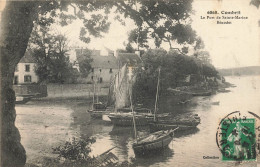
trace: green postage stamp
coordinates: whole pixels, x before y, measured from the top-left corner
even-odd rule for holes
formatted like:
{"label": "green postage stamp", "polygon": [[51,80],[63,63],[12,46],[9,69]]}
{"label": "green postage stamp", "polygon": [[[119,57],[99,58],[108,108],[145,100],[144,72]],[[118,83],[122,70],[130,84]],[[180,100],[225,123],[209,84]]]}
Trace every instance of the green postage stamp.
{"label": "green postage stamp", "polygon": [[248,111],[249,115],[243,115],[238,111],[231,113],[221,120],[218,129],[216,137],[218,146],[222,154],[222,161],[256,161],[257,155],[259,152],[259,119],[257,115]]}

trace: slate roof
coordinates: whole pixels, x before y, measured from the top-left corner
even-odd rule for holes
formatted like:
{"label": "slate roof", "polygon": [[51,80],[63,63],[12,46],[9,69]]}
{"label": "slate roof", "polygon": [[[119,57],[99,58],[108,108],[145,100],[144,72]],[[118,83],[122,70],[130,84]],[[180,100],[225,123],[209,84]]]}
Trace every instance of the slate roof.
{"label": "slate roof", "polygon": [[19,62],[20,63],[36,63],[36,61],[34,57],[32,56],[32,52],[30,51],[26,51],[24,56],[23,56]]}
{"label": "slate roof", "polygon": [[118,68],[118,66],[116,58],[113,56],[91,56],[91,57],[93,60],[92,65],[91,63],[93,69],[94,68],[101,68],[105,69],[103,68],[110,69],[110,68],[114,69]]}
{"label": "slate roof", "polygon": [[[100,54],[100,50],[90,50],[91,52],[91,57],[93,60],[93,62],[91,64],[92,68],[96,68],[109,69],[111,68],[114,69],[118,68],[118,64],[116,59],[117,58],[111,55],[107,56],[101,56]],[[76,49],[76,55],[78,62],[84,60],[84,53],[85,53],[88,51],[84,49]]]}

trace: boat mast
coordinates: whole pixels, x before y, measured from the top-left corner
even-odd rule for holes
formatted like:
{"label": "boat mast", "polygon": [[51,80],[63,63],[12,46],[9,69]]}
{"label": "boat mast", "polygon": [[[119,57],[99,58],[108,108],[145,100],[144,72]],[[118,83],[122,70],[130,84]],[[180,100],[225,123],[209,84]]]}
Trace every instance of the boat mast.
{"label": "boat mast", "polygon": [[94,80],[94,84],[93,87],[94,85],[93,96],[93,100],[92,111],[94,109],[95,97],[95,82]]}
{"label": "boat mast", "polygon": [[154,121],[156,121],[156,114],[157,110],[158,96],[159,89],[160,75],[160,68],[159,66],[158,77],[157,88],[156,97],[155,104],[154,117]]}
{"label": "boat mast", "polygon": [[98,80],[97,82],[97,86],[96,90],[97,88],[96,97],[97,97],[96,100],[97,98],[97,103],[99,103],[99,101],[98,92],[100,88],[99,89]]}
{"label": "boat mast", "polygon": [[130,88],[132,89],[132,86],[133,86],[132,83],[132,77],[131,79],[132,75],[131,77],[132,71],[132,67],[127,68],[129,69],[129,72],[130,84],[129,88],[128,88],[130,100],[130,104],[133,117],[134,130],[135,140],[137,139],[137,133],[136,129],[135,114],[133,109],[132,98],[132,90],[131,91]]}
{"label": "boat mast", "polygon": [[130,100],[131,108],[133,116],[133,120],[134,128],[135,139],[137,139],[137,133],[136,128],[135,115],[133,108],[132,101],[132,97],[130,93]]}

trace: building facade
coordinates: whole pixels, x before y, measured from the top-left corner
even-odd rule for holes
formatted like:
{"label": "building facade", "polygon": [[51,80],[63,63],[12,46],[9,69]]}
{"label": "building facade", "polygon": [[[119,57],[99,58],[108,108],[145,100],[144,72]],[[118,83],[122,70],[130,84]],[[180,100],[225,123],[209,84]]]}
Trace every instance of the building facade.
{"label": "building facade", "polygon": [[24,56],[17,65],[15,71],[14,75],[14,79],[13,83],[14,85],[23,84],[28,84],[37,83],[38,81],[38,77],[35,72],[36,63],[32,56],[29,52],[26,52]]}
{"label": "building facade", "polygon": [[[88,82],[95,83],[93,82],[102,83],[109,83],[118,71],[118,65],[116,57],[112,54],[110,50],[104,55],[101,55],[101,51],[99,50],[91,50],[91,56],[90,56],[93,61],[91,62],[91,66],[92,68],[87,78],[86,77],[87,82]],[[86,53],[87,51],[89,54],[89,50],[83,49],[76,49],[76,54],[78,63],[83,60]]]}

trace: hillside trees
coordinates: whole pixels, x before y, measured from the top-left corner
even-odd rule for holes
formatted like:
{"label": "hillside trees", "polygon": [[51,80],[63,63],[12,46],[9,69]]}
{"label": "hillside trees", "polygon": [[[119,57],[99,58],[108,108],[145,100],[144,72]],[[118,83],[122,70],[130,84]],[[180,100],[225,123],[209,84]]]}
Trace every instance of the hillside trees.
{"label": "hillside trees", "polygon": [[196,76],[198,81],[204,81],[199,76],[206,77],[217,77],[218,72],[216,70],[213,65],[209,64],[205,64],[200,60],[193,56],[184,55],[178,52],[173,50],[168,52],[162,49],[151,49],[147,51],[142,55],[143,64],[144,68],[140,68],[138,69],[136,82],[133,89],[134,100],[140,102],[145,99],[151,97],[149,98],[155,97],[156,87],[156,81],[158,78],[158,69],[161,68],[160,83],[160,93],[162,94],[167,93],[167,88],[175,88],[183,85],[187,76],[192,75]]}

